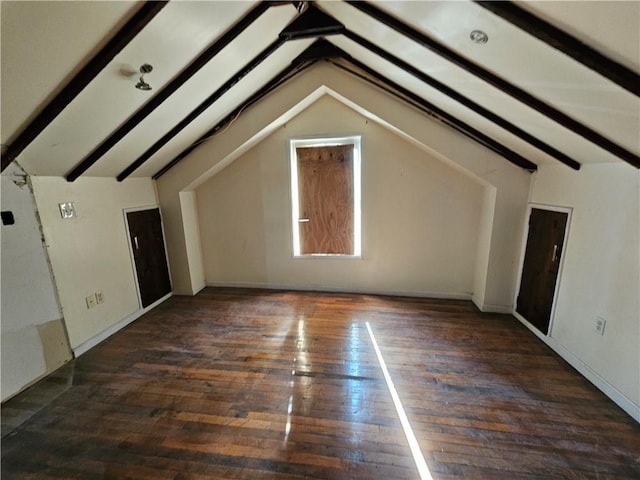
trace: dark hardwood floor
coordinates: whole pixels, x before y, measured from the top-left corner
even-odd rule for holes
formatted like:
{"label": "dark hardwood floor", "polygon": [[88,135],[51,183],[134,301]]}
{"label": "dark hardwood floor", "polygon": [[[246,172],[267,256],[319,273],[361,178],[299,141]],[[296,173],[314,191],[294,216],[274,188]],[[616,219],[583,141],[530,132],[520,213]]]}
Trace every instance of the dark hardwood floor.
{"label": "dark hardwood floor", "polygon": [[208,288],[195,297],[174,297],[40,383],[3,405],[2,480],[13,479],[339,479],[413,479],[420,478],[366,326],[370,324],[433,479],[640,479],[640,426],[509,315],[481,314],[468,302],[353,295]]}

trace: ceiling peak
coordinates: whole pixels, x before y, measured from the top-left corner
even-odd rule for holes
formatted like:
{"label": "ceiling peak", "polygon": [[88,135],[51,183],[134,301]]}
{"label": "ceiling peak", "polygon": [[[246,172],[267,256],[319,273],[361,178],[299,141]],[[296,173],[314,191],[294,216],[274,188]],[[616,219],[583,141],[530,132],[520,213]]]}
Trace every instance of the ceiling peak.
{"label": "ceiling peak", "polygon": [[323,38],[319,38],[292,61],[291,64],[299,64],[310,61],[322,60],[336,58],[343,58],[347,55],[344,51],[334,45],[330,42]]}
{"label": "ceiling peak", "polygon": [[345,30],[345,26],[329,15],[315,7],[311,6],[305,10],[299,16],[280,32],[280,37],[288,40],[306,38],[328,35],[339,34]]}

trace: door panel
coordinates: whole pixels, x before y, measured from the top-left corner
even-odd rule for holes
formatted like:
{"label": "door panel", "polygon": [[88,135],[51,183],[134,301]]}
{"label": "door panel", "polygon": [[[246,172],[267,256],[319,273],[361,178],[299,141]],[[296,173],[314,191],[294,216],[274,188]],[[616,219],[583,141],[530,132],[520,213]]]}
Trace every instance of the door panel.
{"label": "door panel", "polygon": [[299,222],[300,254],[337,254],[354,255],[354,221],[353,208],[354,196],[353,173],[353,144],[327,147],[300,147],[296,149],[298,172]]}
{"label": "door panel", "polygon": [[127,212],[127,218],[136,271],[142,306],[146,307],[171,292],[171,287],[164,243],[160,213],[158,208],[133,212]]}
{"label": "door panel", "polygon": [[516,311],[543,333],[548,334],[550,320],[561,256],[563,251],[565,231],[568,217],[568,213],[532,208],[529,220],[529,226],[519,292],[516,307]]}

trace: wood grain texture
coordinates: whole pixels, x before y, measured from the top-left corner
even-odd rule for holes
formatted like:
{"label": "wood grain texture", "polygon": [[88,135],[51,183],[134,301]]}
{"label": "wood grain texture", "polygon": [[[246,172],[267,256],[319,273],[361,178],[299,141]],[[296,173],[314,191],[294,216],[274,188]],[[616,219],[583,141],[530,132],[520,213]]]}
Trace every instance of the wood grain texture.
{"label": "wood grain texture", "polygon": [[[174,297],[65,367],[74,380],[24,423],[2,439],[2,479],[414,479],[419,477],[364,324],[369,321],[434,479],[640,479],[640,426],[509,315],[479,314],[469,302],[354,295],[230,289],[206,289],[195,297]],[[38,389],[52,382],[45,381],[3,405],[3,415],[25,401],[34,402]]]}
{"label": "wood grain texture", "polygon": [[353,153],[354,145],[339,145],[337,146],[309,147],[296,148],[298,171],[298,186],[300,218],[309,220],[299,224],[301,254],[335,254],[354,255],[354,227],[353,204],[354,200],[353,169]]}

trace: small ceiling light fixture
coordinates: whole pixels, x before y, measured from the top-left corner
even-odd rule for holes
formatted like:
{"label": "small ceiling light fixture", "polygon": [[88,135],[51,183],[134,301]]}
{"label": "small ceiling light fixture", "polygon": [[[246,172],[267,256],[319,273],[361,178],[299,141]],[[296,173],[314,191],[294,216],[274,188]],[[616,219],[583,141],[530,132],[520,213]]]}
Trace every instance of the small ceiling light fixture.
{"label": "small ceiling light fixture", "polygon": [[151,72],[154,68],[149,64],[145,63],[140,67],[140,71],[141,75],[138,82],[135,86],[136,88],[141,90],[148,91],[152,89],[152,88],[144,79],[144,75]]}
{"label": "small ceiling light fixture", "polygon": [[484,32],[480,30],[474,30],[469,34],[470,38],[474,43],[479,44],[486,44],[488,41],[488,35]]}

